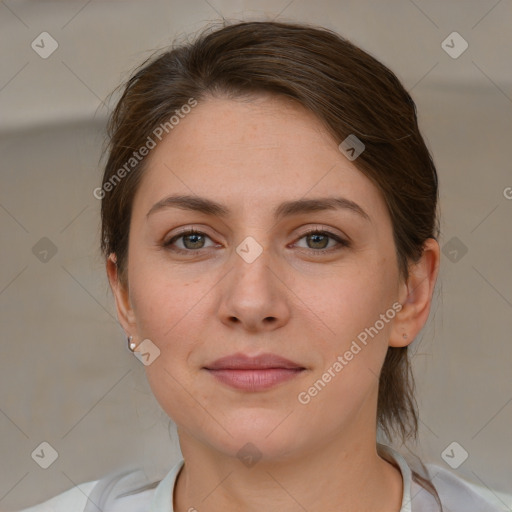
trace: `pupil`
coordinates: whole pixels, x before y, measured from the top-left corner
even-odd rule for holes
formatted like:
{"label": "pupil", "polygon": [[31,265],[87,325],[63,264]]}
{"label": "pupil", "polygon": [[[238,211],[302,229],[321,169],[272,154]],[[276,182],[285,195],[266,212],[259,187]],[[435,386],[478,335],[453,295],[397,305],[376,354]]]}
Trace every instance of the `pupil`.
{"label": "pupil", "polygon": [[[185,245],[188,246],[187,241],[192,239],[192,248],[198,248],[197,245],[199,242],[199,246],[201,244],[202,240],[201,241],[202,235],[196,234],[190,234],[184,237],[185,243]],[[195,237],[195,241],[194,239]]]}
{"label": "pupil", "polygon": [[[312,234],[314,235],[310,235],[313,240],[313,243],[317,243],[319,238],[323,238],[324,240],[323,239],[324,243],[327,239],[325,235],[319,234]],[[323,243],[320,248],[324,248],[327,246],[325,245],[327,244]]]}

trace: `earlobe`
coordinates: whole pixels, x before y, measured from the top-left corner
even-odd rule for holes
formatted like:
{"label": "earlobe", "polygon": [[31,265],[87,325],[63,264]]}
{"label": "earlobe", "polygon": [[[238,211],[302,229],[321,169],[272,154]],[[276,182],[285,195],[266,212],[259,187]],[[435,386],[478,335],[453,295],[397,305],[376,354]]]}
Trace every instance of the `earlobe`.
{"label": "earlobe", "polygon": [[409,279],[400,285],[400,293],[399,298],[402,308],[396,316],[390,334],[389,345],[395,347],[403,347],[408,345],[414,340],[425,324],[429,315],[433,294],[439,270],[440,254],[439,244],[435,239],[430,238],[425,242],[422,256],[419,261],[409,267]]}
{"label": "earlobe", "polygon": [[116,255],[113,253],[109,255],[106,264],[107,276],[114,296],[118,319],[127,334],[136,332],[134,312],[131,305],[128,286],[124,284],[120,278],[117,265]]}

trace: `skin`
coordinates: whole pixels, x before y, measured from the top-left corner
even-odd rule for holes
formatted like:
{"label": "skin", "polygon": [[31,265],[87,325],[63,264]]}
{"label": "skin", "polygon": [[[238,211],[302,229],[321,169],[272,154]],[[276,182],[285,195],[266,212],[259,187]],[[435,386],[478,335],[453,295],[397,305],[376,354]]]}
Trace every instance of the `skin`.
{"label": "skin", "polygon": [[[175,512],[240,510],[291,511],[399,511],[403,489],[400,471],[376,454],[376,418],[378,378],[388,347],[409,345],[427,321],[439,265],[439,243],[427,239],[423,258],[411,268],[408,283],[399,278],[390,217],[380,192],[341,152],[315,116],[290,100],[267,95],[241,100],[210,98],[199,103],[148,156],[147,169],[133,203],[126,284],[119,279],[113,254],[106,263],[121,325],[137,343],[148,338],[160,349],[160,356],[145,368],[151,388],[163,409],[176,423],[185,464],[175,487],[174,508]],[[234,351],[254,355],[269,351],[299,363],[307,369],[292,379],[263,392],[238,391],[223,384],[202,367]],[[366,327],[371,326],[397,301],[403,308],[307,405],[299,403],[297,396],[315,383]],[[301,213],[276,221],[272,210],[284,201],[336,196],[352,199],[369,215],[369,221],[346,209]],[[232,213],[225,218],[171,207],[146,216],[154,204],[172,194],[190,194],[210,198],[228,207]],[[254,238],[264,250],[256,260],[248,264],[235,250],[248,235]],[[208,235],[202,239],[180,238],[173,245],[189,253],[179,255],[162,245],[188,226]],[[249,441],[255,445],[263,457],[251,468],[242,464],[236,453]],[[347,248],[330,239],[317,241],[303,234],[309,228],[325,229],[351,242]]]}

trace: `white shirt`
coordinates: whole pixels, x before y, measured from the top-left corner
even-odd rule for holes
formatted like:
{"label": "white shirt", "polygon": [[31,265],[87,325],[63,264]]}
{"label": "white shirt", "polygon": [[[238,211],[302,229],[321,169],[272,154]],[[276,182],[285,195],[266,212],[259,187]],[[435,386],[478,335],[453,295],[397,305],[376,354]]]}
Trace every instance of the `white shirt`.
{"label": "white shirt", "polygon": [[[175,483],[185,460],[180,459],[155,488],[143,489],[149,483],[144,480],[142,470],[124,470],[109,475],[99,480],[82,484],[37,505],[18,512],[173,512],[173,496]],[[509,509],[497,499],[492,503],[483,498],[478,487],[462,479],[451,472],[437,465],[425,464],[431,479],[439,495],[445,512],[502,512]],[[400,512],[438,512],[439,508],[433,496],[412,479],[411,470],[406,461],[400,453],[388,446],[377,444],[378,453],[383,458],[398,465],[403,479],[403,492]],[[199,503],[195,506],[199,512],[201,508]],[[508,496],[501,493],[501,497]]]}

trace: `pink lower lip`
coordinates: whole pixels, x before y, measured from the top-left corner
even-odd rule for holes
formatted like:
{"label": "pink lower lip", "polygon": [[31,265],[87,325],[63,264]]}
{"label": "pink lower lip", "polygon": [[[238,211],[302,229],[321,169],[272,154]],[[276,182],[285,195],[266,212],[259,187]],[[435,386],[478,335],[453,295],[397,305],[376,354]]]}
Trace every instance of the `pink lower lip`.
{"label": "pink lower lip", "polygon": [[222,382],[234,388],[249,391],[260,391],[268,389],[278,384],[289,380],[295,377],[301,373],[303,369],[268,368],[270,369],[248,370],[233,369],[211,370],[207,369],[212,375]]}

